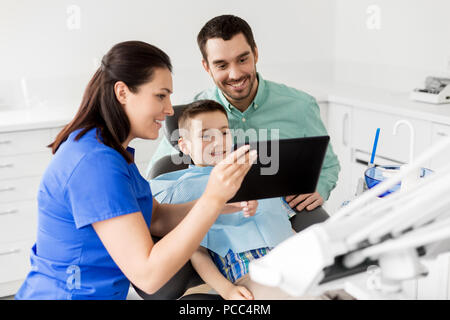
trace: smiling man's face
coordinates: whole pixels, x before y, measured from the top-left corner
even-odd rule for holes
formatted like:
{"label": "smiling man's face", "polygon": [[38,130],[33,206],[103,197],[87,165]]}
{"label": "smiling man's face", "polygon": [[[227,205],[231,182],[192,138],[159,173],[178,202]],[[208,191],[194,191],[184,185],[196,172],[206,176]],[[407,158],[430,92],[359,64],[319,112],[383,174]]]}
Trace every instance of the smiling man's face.
{"label": "smiling man's face", "polygon": [[207,61],[202,61],[205,70],[209,73],[216,85],[223,93],[229,102],[234,106],[242,110],[247,108],[256,94],[258,83],[256,72],[256,65],[258,57],[258,52],[256,46],[253,52],[244,35],[240,33],[228,40],[224,40],[220,38],[215,38],[209,39],[206,43],[205,48],[207,56]]}

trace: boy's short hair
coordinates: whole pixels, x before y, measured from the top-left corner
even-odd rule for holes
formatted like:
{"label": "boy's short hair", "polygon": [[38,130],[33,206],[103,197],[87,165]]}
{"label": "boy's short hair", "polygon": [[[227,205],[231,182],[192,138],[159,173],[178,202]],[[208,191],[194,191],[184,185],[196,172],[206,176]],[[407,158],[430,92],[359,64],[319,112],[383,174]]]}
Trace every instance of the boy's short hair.
{"label": "boy's short hair", "polygon": [[204,60],[207,62],[206,43],[209,39],[216,38],[220,38],[226,41],[231,39],[234,36],[242,32],[253,52],[255,52],[256,45],[252,31],[252,30],[248,23],[243,19],[233,15],[222,15],[211,19],[206,23],[200,31],[197,37],[197,42]]}
{"label": "boy's short hair", "polygon": [[178,119],[178,125],[179,129],[188,129],[189,120],[200,114],[210,112],[217,112],[217,111],[221,112],[228,118],[227,112],[223,106],[219,103],[213,100],[208,100],[200,100],[193,102],[187,106]]}

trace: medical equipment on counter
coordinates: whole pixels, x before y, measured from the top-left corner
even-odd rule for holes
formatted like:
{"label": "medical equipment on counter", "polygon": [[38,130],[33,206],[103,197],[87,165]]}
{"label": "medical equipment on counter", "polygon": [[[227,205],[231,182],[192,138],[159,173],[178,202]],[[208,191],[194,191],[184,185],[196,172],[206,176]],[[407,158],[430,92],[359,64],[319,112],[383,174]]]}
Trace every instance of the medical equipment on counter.
{"label": "medical equipment on counter", "polygon": [[415,88],[410,94],[411,99],[423,102],[437,104],[446,103],[450,103],[450,78],[427,77],[425,81],[425,88],[423,89]]}
{"label": "medical equipment on counter", "polygon": [[[401,168],[401,166],[378,166],[376,167],[370,167],[364,172],[365,182],[369,190],[381,182],[396,174]],[[398,191],[401,187],[401,182],[400,182],[379,196],[381,198],[386,196],[391,193]],[[425,168],[420,168],[420,173],[419,177],[423,178],[427,176],[433,172],[432,170]]]}
{"label": "medical equipment on counter", "polygon": [[371,158],[369,163],[369,167],[375,166],[374,165],[374,161],[376,153],[376,151],[378,143],[380,131],[380,128],[377,128],[374,142],[372,151]]}
{"label": "medical equipment on counter", "polygon": [[[419,259],[434,258],[440,253],[450,252],[450,165],[437,169],[434,174],[417,181],[406,190],[390,194],[381,200],[378,197],[416,171],[430,159],[450,147],[450,137],[446,137],[431,147],[413,162],[406,165],[393,176],[367,191],[346,206],[342,208],[323,223],[312,226],[288,239],[275,248],[267,255],[250,263],[250,275],[253,280],[266,285],[279,287],[290,294],[297,296],[313,292],[325,278],[325,270],[337,265],[347,271],[368,263],[379,266],[380,272],[376,276],[378,285],[374,286],[348,281],[344,289],[357,298],[407,298],[402,289],[402,284],[425,275],[426,271]],[[343,277],[349,277],[347,272]]]}
{"label": "medical equipment on counter", "polygon": [[[403,169],[405,165],[374,166],[373,162],[376,145],[378,141],[379,129],[377,129],[371,161],[368,166],[368,169],[364,173],[364,177],[365,189],[369,189],[391,176],[395,175],[398,171]],[[391,193],[399,190],[406,191],[408,187],[416,183],[419,179],[424,177],[431,173],[431,170],[424,168],[419,168],[408,175],[400,182],[379,196],[381,198]],[[409,163],[412,163],[414,159],[414,155],[415,133],[412,124],[407,120],[399,120],[394,125],[393,134],[396,135],[399,127],[403,125],[407,126],[410,132],[409,159]]]}
{"label": "medical equipment on counter", "polygon": [[[380,133],[380,128],[377,128],[371,154],[370,160],[367,165],[367,169],[374,167],[375,165],[374,161],[378,144],[379,137]],[[368,189],[368,185],[363,177],[360,177],[358,180],[356,189],[355,196],[357,196],[361,194],[366,190]],[[351,200],[345,200],[342,205],[347,205],[350,201]]]}
{"label": "medical equipment on counter", "polygon": [[[370,160],[368,163],[368,169],[373,167],[375,166],[374,162],[380,133],[380,128],[377,128],[374,141],[371,155]],[[362,193],[369,188],[368,187],[368,186],[365,180],[366,179],[364,179],[360,177],[358,180],[355,196],[356,196]],[[348,204],[349,200],[345,201],[344,202],[345,205]]]}

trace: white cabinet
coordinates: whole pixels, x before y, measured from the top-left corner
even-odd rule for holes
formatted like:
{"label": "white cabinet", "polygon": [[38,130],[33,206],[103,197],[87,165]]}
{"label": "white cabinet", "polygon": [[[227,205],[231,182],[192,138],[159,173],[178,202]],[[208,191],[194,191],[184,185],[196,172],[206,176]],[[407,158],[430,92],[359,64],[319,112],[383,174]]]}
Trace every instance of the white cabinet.
{"label": "white cabinet", "polygon": [[30,256],[30,249],[34,241],[26,240],[22,241],[17,241],[9,243],[0,243],[0,297],[7,296],[15,294],[22,283],[25,276],[30,270],[29,258]]}
{"label": "white cabinet", "polygon": [[327,130],[328,132],[328,108],[329,110],[328,102],[318,102],[318,104],[320,111],[320,115],[321,119]]}
{"label": "white cabinet", "polygon": [[[438,141],[445,137],[449,137],[450,135],[450,126],[448,125],[433,123],[432,126],[432,134],[431,143],[434,144]],[[434,170],[450,163],[450,148],[449,148],[432,159],[430,165],[430,169]]]}
{"label": "white cabinet", "polygon": [[40,177],[51,159],[51,151],[46,147],[51,141],[51,133],[50,129],[24,131],[3,133],[0,134],[0,296],[11,295],[17,291],[30,268],[29,261],[30,248],[35,241],[37,226],[37,211],[36,198]]}
{"label": "white cabinet", "polygon": [[31,130],[29,131],[22,131],[16,132],[0,133],[0,156],[4,156],[11,155],[36,153],[43,152],[47,151],[46,144],[48,144],[51,138],[51,130]]}
{"label": "white cabinet", "polygon": [[324,206],[328,213],[332,214],[339,209],[343,201],[348,200],[351,196],[351,184],[352,140],[352,108],[348,106],[338,104],[330,103],[327,112],[327,116],[328,132],[330,136],[330,142],[334,151],[338,158],[341,168],[336,187],[331,193],[330,197]]}

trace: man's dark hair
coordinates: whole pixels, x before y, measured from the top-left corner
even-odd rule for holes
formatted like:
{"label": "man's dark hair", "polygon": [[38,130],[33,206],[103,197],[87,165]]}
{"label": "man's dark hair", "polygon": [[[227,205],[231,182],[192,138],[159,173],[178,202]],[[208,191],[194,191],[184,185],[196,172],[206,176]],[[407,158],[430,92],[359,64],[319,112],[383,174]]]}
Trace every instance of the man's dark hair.
{"label": "man's dark hair", "polygon": [[199,100],[190,104],[182,113],[178,119],[178,128],[186,128],[188,124],[188,120],[193,118],[199,114],[210,112],[214,112],[218,111],[221,112],[228,118],[227,112],[221,104],[213,100]]}
{"label": "man's dark hair", "polygon": [[236,16],[232,15],[222,15],[214,18],[208,21],[203,27],[200,31],[197,37],[197,42],[201,52],[204,60],[207,61],[207,55],[205,47],[208,40],[214,38],[220,38],[226,41],[231,39],[234,36],[240,33],[242,33],[246,39],[247,42],[250,46],[254,54],[256,45],[251,28],[248,23],[244,20]]}

